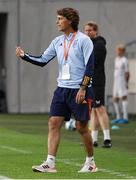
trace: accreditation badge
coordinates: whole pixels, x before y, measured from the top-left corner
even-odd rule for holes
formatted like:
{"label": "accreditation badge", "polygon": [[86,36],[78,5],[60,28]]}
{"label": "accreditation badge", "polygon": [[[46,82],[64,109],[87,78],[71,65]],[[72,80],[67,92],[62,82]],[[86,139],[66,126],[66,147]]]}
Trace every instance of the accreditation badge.
{"label": "accreditation badge", "polygon": [[62,74],[61,79],[65,80],[69,80],[70,78],[70,65],[67,63],[63,65],[62,68]]}

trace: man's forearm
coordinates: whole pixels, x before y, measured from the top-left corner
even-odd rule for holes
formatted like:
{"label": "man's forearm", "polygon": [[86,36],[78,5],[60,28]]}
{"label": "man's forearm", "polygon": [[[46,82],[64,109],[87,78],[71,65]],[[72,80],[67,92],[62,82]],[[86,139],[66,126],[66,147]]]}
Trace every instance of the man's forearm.
{"label": "man's forearm", "polygon": [[44,61],[43,63],[42,56],[43,55],[39,56],[33,56],[25,53],[25,54],[22,58],[21,56],[22,59],[35,65],[41,66],[42,67],[49,63],[54,57],[49,60],[46,62]]}
{"label": "man's forearm", "polygon": [[92,85],[92,81],[94,70],[94,54],[92,53],[86,66],[86,68],[81,84],[81,85],[85,90],[91,83]]}
{"label": "man's forearm", "polygon": [[92,82],[92,78],[88,76],[84,75],[81,85],[82,90],[83,89],[86,89]]}
{"label": "man's forearm", "polygon": [[42,67],[46,65],[47,63],[46,62],[42,62],[42,55],[40,56],[32,56],[28,54],[24,53],[26,54],[22,57],[21,58],[26,61],[31,63]]}

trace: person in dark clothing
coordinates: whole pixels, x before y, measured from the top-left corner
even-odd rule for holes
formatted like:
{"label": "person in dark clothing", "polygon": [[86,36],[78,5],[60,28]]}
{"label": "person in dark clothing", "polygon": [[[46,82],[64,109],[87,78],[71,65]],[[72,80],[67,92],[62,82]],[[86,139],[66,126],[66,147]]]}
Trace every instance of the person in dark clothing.
{"label": "person in dark clothing", "polygon": [[91,128],[92,132],[91,132],[93,140],[93,144],[94,146],[98,146],[98,132],[99,126],[102,128],[104,136],[104,140],[103,147],[109,148],[112,146],[111,142],[109,126],[109,118],[106,109],[104,105],[105,103],[104,98],[105,100],[105,65],[104,67],[107,52],[106,49],[106,41],[103,36],[98,36],[98,25],[94,22],[91,21],[91,22],[86,23],[84,27],[84,33],[90,37],[93,42],[94,48],[94,70],[93,83],[92,83],[94,94],[94,98],[92,110],[91,115]]}
{"label": "person in dark clothing", "polygon": [[93,82],[93,86],[96,87],[94,86],[99,87],[97,86],[104,87],[105,85],[105,69],[104,65],[106,57],[106,53],[107,53],[106,49],[105,45],[106,47],[106,41],[102,36],[98,36],[94,38],[92,38],[92,39],[94,46],[95,61],[95,65],[94,74],[95,74]]}

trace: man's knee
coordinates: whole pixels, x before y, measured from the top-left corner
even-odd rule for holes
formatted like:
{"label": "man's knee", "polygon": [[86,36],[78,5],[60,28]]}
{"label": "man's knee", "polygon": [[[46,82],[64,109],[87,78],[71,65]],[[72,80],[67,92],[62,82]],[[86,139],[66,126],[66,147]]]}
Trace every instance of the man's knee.
{"label": "man's knee", "polygon": [[98,113],[101,114],[102,114],[106,112],[106,110],[104,106],[102,104],[100,107],[96,108],[97,115]]}
{"label": "man's knee", "polygon": [[59,130],[61,127],[64,120],[62,119],[64,118],[58,117],[51,117],[48,122],[49,129],[52,130]]}
{"label": "man's knee", "polygon": [[127,100],[127,96],[123,96],[122,99],[123,100]]}
{"label": "man's knee", "polygon": [[88,122],[83,123],[78,121],[76,123],[76,127],[77,131],[81,134],[83,134],[87,132],[88,132]]}
{"label": "man's knee", "polygon": [[113,102],[119,102],[119,97],[113,97]]}

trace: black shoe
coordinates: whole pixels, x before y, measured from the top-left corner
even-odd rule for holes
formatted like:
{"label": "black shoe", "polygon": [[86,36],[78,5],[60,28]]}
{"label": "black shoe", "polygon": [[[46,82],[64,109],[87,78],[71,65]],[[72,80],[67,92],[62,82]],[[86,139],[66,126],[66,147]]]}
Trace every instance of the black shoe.
{"label": "black shoe", "polygon": [[98,147],[98,145],[97,141],[94,141],[93,145],[94,147]]}
{"label": "black shoe", "polygon": [[102,147],[105,148],[111,148],[112,146],[111,140],[107,139],[106,140],[105,139]]}

